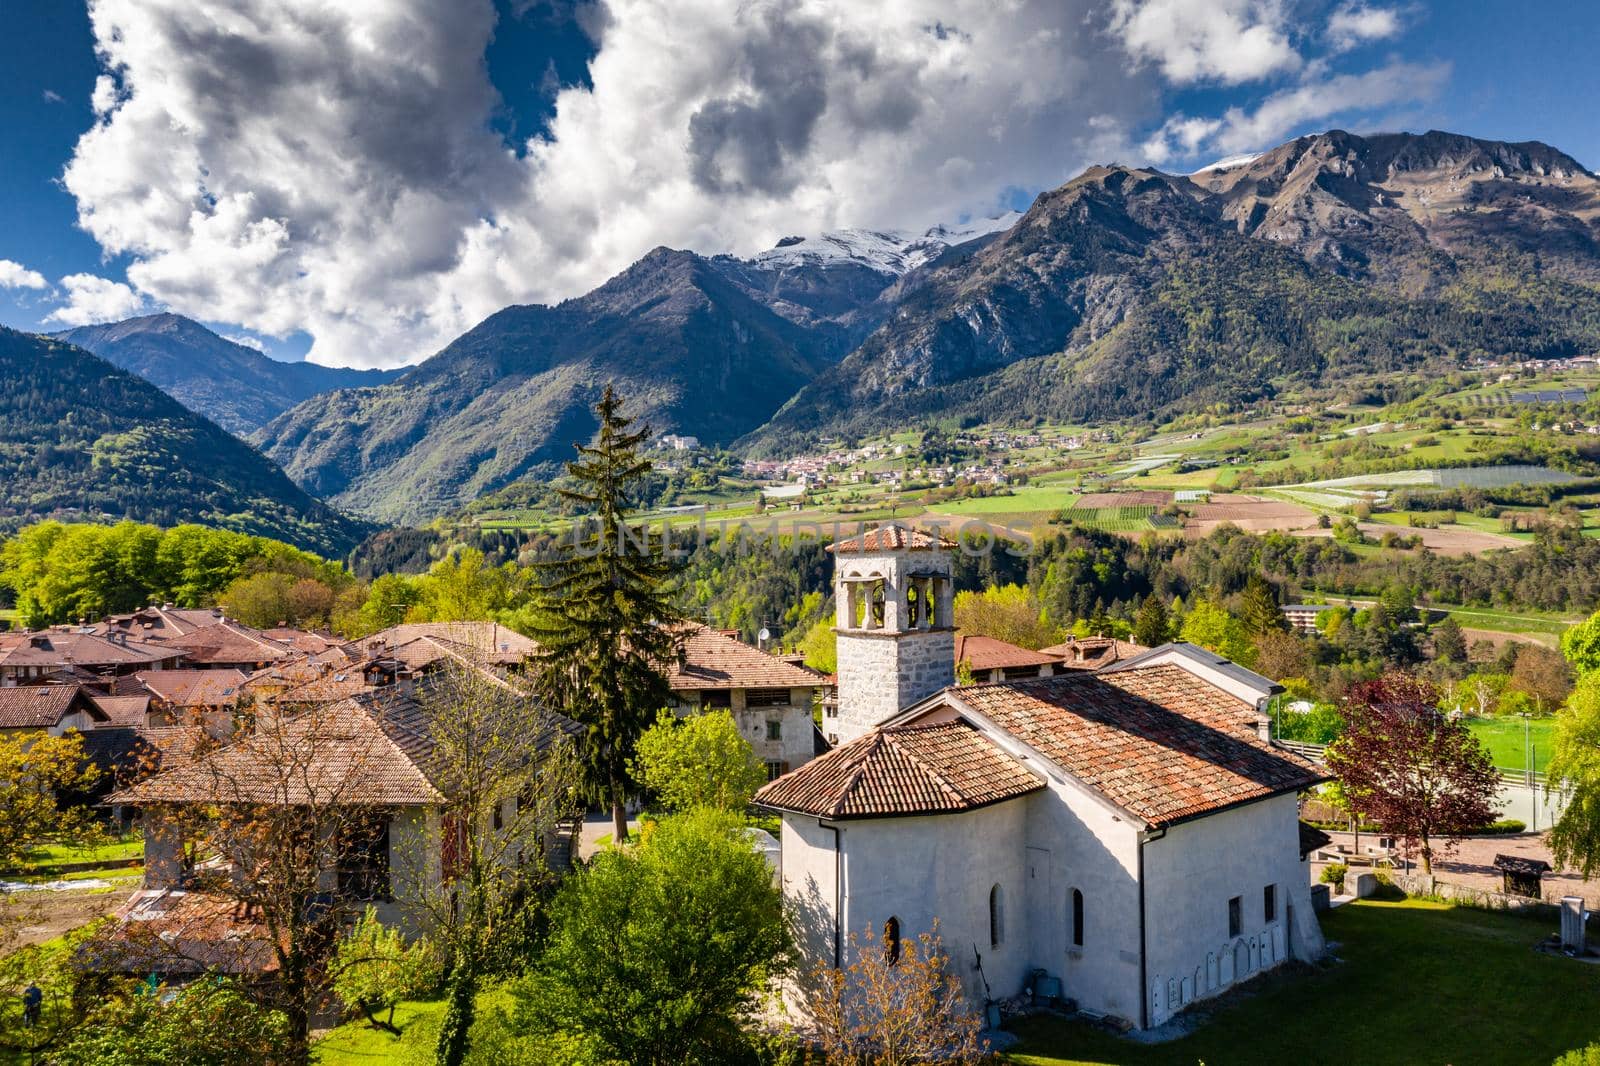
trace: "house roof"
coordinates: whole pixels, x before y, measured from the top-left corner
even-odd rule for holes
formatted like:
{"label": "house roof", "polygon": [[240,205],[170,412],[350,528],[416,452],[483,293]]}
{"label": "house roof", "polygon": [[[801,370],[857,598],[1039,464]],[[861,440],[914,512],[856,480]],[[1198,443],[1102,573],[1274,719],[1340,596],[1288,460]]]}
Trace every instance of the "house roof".
{"label": "house roof", "polygon": [[259,631],[232,620],[223,620],[191,631],[167,641],[168,647],[180,649],[190,662],[200,664],[271,663],[291,658],[297,652],[288,644],[266,636]]}
{"label": "house roof", "polygon": [[683,659],[670,670],[669,680],[673,691],[691,691],[704,689],[818,687],[827,683],[824,675],[771,654],[698,623],[688,623],[680,628]]}
{"label": "house roof", "polygon": [[185,669],[141,672],[134,677],[153,696],[172,706],[185,707],[229,707],[239,700],[246,675],[237,669]]}
{"label": "house roof", "polygon": [[1174,641],[1144,651],[1104,668],[1107,673],[1144,668],[1151,664],[1172,656],[1183,658],[1203,669],[1209,669],[1263,698],[1283,691],[1283,687],[1275,681],[1248,669],[1223,656],[1197,645],[1182,641]]}
{"label": "house roof", "polygon": [[1150,650],[1143,646],[1132,642],[1110,637],[1095,636],[1091,637],[1070,637],[1065,642],[1042,649],[1041,653],[1056,656],[1063,666],[1072,669],[1097,669]]}
{"label": "house roof", "polygon": [[363,658],[381,654],[392,654],[395,649],[422,638],[441,642],[455,649],[456,653],[502,665],[516,665],[537,651],[537,645],[526,636],[498,623],[485,621],[466,622],[412,623],[398,624],[354,642]]}
{"label": "house roof", "polygon": [[1053,664],[1059,661],[1058,657],[1042,651],[1036,651],[988,636],[957,634],[955,645],[955,662],[966,661],[974,672],[1008,668],[1036,667]]}
{"label": "house roof", "polygon": [[107,716],[109,725],[116,727],[142,727],[145,723],[150,701],[148,693],[140,695],[92,695],[91,698]]}
{"label": "house roof", "polygon": [[1299,845],[1299,851],[1302,861],[1311,853],[1327,846],[1332,843],[1332,838],[1325,832],[1309,824],[1302,820],[1297,822]]}
{"label": "house roof", "polygon": [[[276,729],[242,734],[217,748],[197,754],[178,750],[164,750],[162,772],[112,795],[108,802],[135,805],[170,803],[308,804],[330,802],[395,806],[431,805],[442,801],[445,787],[431,726],[436,719],[425,703],[442,679],[420,682],[412,692],[392,687],[311,706]],[[535,751],[546,751],[560,733],[573,737],[583,730],[575,723],[559,714],[539,713]],[[536,705],[529,696],[508,704],[506,709],[524,728]]]}
{"label": "house roof", "polygon": [[77,963],[82,969],[139,974],[213,972],[255,975],[277,971],[278,964],[269,929],[250,905],[217,893],[177,889],[146,889],[134,892],[116,913],[116,920],[100,930],[78,949]]}
{"label": "house roof", "polygon": [[63,718],[80,707],[102,721],[108,720],[106,713],[87,698],[76,685],[39,685],[0,688],[0,728],[49,728],[59,725]]}
{"label": "house roof", "polygon": [[1255,708],[1175,664],[1163,663],[1136,669],[1125,668],[947,690],[946,696],[1029,746],[1095,791],[1150,825],[1170,824],[1237,804],[1309,787],[1326,779],[1326,775],[1309,762],[1260,738],[1254,728]]}
{"label": "house roof", "polygon": [[118,634],[114,637],[103,636],[88,630],[62,626],[40,631],[8,634],[0,642],[0,667],[40,666],[121,667],[155,663],[176,658],[180,653],[172,648],[139,642]]}
{"label": "house roof", "polygon": [[1496,854],[1491,865],[1503,872],[1530,875],[1542,875],[1551,872],[1552,868],[1548,862],[1534,858],[1516,855]]}
{"label": "house roof", "polygon": [[972,726],[959,722],[930,725],[913,725],[877,730],[840,747],[767,784],[754,796],[757,804],[774,809],[836,819],[958,813],[1043,789],[1044,782]]}
{"label": "house roof", "polygon": [[936,537],[922,530],[893,524],[886,524],[864,532],[857,536],[835,541],[827,547],[828,551],[838,553],[878,552],[914,550],[948,550],[957,546],[942,536]]}
{"label": "house roof", "polygon": [[223,620],[223,612],[218,608],[176,608],[169,604],[162,606],[155,605],[127,614],[109,617],[91,627],[101,634],[118,631],[136,636],[140,640],[157,642],[174,638]]}

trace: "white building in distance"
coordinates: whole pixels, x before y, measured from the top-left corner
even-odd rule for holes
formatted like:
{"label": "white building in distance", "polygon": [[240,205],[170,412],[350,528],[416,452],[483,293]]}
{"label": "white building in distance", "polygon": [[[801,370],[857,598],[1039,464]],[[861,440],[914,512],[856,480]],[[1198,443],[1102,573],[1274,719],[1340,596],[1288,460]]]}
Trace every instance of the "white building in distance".
{"label": "white building in distance", "polygon": [[1060,979],[1062,994],[1084,1008],[1146,1028],[1290,958],[1313,959],[1323,951],[1301,840],[1296,793],[1325,779],[1315,766],[1266,740],[1264,704],[1277,685],[1190,644],[1168,644],[1090,672],[953,688],[950,545],[921,533],[888,527],[836,544],[840,747],[767,785],[755,801],[782,814],[782,887],[806,961],[848,965],[852,936],[913,937],[935,926],[972,1006],[1020,993],[1036,968]]}

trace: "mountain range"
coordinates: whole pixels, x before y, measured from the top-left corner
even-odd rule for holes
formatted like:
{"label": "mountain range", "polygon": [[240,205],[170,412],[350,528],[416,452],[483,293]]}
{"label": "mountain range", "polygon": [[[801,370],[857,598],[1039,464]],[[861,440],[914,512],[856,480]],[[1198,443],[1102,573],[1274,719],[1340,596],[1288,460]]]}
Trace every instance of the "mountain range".
{"label": "mountain range", "polygon": [[1092,421],[1159,420],[1187,410],[1237,408],[1294,388],[1371,384],[1389,372],[1454,369],[1475,356],[1555,357],[1600,349],[1600,179],[1556,148],[1440,133],[1359,136],[1331,130],[1184,175],[1100,165],[1039,196],[1024,214],[916,233],[859,229],[787,239],[751,259],[658,248],[591,293],[555,305],[508,306],[391,382],[321,390],[285,410],[289,386],[256,397],[242,369],[214,370],[198,342],[189,361],[169,355],[190,332],[181,318],[74,331],[87,346],[137,352],[159,342],[163,357],[144,356],[145,373],[196,408],[231,398],[238,432],[281,405],[249,438],[305,490],[374,520],[409,523],[447,512],[521,478],[548,476],[593,429],[592,402],[609,380],[653,427],[762,454],[944,417]]}
{"label": "mountain range", "polygon": [[105,324],[83,326],[51,335],[57,339],[76,345],[148,380],[188,407],[233,433],[245,436],[303,400],[336,388],[376,386],[398,377],[401,371],[359,370],[277,361],[252,348],[225,338],[190,319],[167,312]]}
{"label": "mountain range", "polygon": [[72,344],[0,327],[0,533],[38,519],[91,520],[133,519],[167,526],[192,522],[274,537],[337,558],[371,530],[305,493],[256,450],[144,380]]}

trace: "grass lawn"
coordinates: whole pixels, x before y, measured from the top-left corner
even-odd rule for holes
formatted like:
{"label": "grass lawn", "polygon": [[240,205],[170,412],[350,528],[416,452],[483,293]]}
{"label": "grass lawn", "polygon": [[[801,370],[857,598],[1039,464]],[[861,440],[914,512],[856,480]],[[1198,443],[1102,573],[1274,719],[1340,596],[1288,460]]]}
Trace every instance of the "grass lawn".
{"label": "grass lawn", "polygon": [[111,842],[101,847],[72,847],[60,845],[47,845],[34,849],[28,853],[27,861],[31,867],[52,867],[64,864],[85,862],[116,863],[140,858],[143,853],[143,841],[141,836],[132,836],[121,840]]}
{"label": "grass lawn", "polygon": [[[1516,717],[1506,718],[1473,718],[1468,720],[1469,730],[1489,749],[1495,766],[1503,769],[1526,770],[1524,720]],[[1534,771],[1544,771],[1553,747],[1554,719],[1527,719],[1528,737],[1534,747]]]}
{"label": "grass lawn", "polygon": [[394,1023],[402,1032],[399,1037],[372,1027],[363,1019],[341,1025],[315,1044],[313,1058],[318,1063],[342,1066],[371,1063],[420,1063],[433,1061],[433,1052],[445,1008],[444,1000],[421,1002],[403,1002],[396,1007]]}
{"label": "grass lawn", "polygon": [[955,500],[931,506],[942,512],[977,515],[1005,513],[1010,514],[1033,512],[1051,513],[1071,507],[1079,497],[1076,491],[1060,487],[1028,487],[1017,488],[1013,494]]}
{"label": "grass lawn", "polygon": [[1546,1066],[1561,1053],[1600,1039],[1600,1016],[1574,1005],[1591,1002],[1600,985],[1600,969],[1571,960],[1537,955],[1530,946],[1554,928],[1550,922],[1416,901],[1389,903],[1367,900],[1323,915],[1323,928],[1341,961],[1307,972],[1272,974],[1222,1002],[1193,1034],[1164,1044],[1142,1045],[1083,1024],[1056,1019],[1032,1019],[1015,1026],[1023,1040],[1009,1059],[1030,1066],[1140,1066],[1144,1064],[1270,1066],[1282,1063],[1381,1066],[1385,1064]]}

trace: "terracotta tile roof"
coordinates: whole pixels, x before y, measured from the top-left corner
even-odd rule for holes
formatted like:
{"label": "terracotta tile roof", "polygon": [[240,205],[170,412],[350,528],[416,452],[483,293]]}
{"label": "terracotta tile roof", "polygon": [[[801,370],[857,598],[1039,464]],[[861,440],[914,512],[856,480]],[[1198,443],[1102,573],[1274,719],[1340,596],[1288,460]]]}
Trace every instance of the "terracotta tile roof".
{"label": "terracotta tile roof", "polygon": [[1255,708],[1175,665],[1164,664],[1109,673],[1081,673],[950,690],[950,695],[1138,818],[1152,825],[1169,823],[1274,794],[1302,789],[1327,779],[1325,774],[1311,763],[1260,738],[1254,730]]}
{"label": "terracotta tile roof", "polygon": [[893,524],[887,524],[868,530],[857,536],[835,541],[827,547],[827,551],[850,553],[913,550],[946,550],[954,548],[955,544],[942,536],[936,537],[922,530]]}
{"label": "terracotta tile roof", "polygon": [[279,728],[243,735],[212,750],[187,758],[164,752],[163,769],[149,779],[113,793],[108,802],[133,805],[210,802],[260,804],[348,803],[405,806],[428,805],[442,801],[440,794],[417,765],[389,739],[372,714],[352,699],[313,707]]}
{"label": "terracotta tile roof", "polygon": [[108,725],[115,727],[143,727],[146,722],[150,701],[148,693],[141,695],[92,695],[92,699],[106,714],[109,720]]}
{"label": "terracotta tile roof", "polygon": [[307,654],[320,654],[338,646],[343,642],[332,636],[314,632],[305,631],[290,627],[276,627],[262,631],[263,636],[288,645],[295,651]]}
{"label": "terracotta tile roof", "polygon": [[91,716],[106,719],[105,712],[95,705],[74,685],[38,685],[0,688],[0,728],[49,728],[58,725],[64,717],[78,709],[89,710]]}
{"label": "terracotta tile roof", "polygon": [[189,609],[166,606],[152,606],[129,614],[111,616],[93,626],[96,631],[103,634],[115,631],[124,632],[141,640],[157,642],[178,637],[224,620],[220,608],[203,608]]}
{"label": "terracotta tile roof", "polygon": [[957,722],[932,725],[913,725],[875,731],[842,746],[767,784],[754,796],[757,804],[774,809],[836,819],[957,813],[1041,790],[1044,782],[968,724]]}
{"label": "terracotta tile roof", "polygon": [[292,658],[297,652],[289,645],[266,636],[260,632],[235,621],[228,620],[217,622],[171,639],[166,643],[169,647],[182,650],[189,662],[196,664],[253,664],[277,662]]}
{"label": "terracotta tile roof", "polygon": [[1065,642],[1042,649],[1042,653],[1057,657],[1063,667],[1074,669],[1096,669],[1131,657],[1150,649],[1135,643],[1115,638],[1097,637],[1071,637]]}
{"label": "terracotta tile roof", "polygon": [[238,702],[246,675],[238,669],[185,669],[142,672],[134,676],[150,694],[169,706],[180,707],[228,707]]}
{"label": "terracotta tile roof", "polygon": [[825,675],[773,655],[698,623],[689,623],[681,628],[683,659],[671,669],[669,680],[673,691],[690,691],[706,689],[820,687],[827,683]]}
{"label": "terracotta tile roof", "polygon": [[1303,860],[1311,853],[1327,846],[1332,843],[1332,838],[1325,832],[1303,821],[1297,821],[1300,858]]}
{"label": "terracotta tile roof", "polygon": [[966,661],[974,672],[1010,668],[1037,667],[1058,662],[1058,657],[1042,651],[1035,651],[988,636],[957,634],[955,645],[955,662]]}
{"label": "terracotta tile roof", "polygon": [[[162,750],[163,770],[149,779],[113,794],[107,802],[129,804],[220,802],[248,803],[301,803],[314,801],[397,806],[433,805],[442,801],[447,782],[440,776],[425,701],[432,685],[446,683],[438,678],[421,680],[410,690],[390,687],[327,703],[310,705],[278,731],[262,735],[243,735],[216,748],[196,754],[197,733],[193,730],[147,730],[147,738]],[[560,714],[540,713],[536,750],[545,751],[560,733],[576,738],[583,728]],[[507,710],[525,724],[530,713],[508,703]],[[536,707],[531,697],[524,697],[527,709]]]}
{"label": "terracotta tile roof", "polygon": [[153,664],[175,658],[179,653],[172,648],[116,637],[103,636],[90,631],[66,627],[57,627],[46,630],[15,634],[0,646],[0,667],[41,666],[120,667]]}
{"label": "terracotta tile roof", "polygon": [[355,642],[361,658],[373,657],[422,638],[443,642],[463,654],[503,665],[516,665],[534,653],[537,647],[531,639],[505,626],[492,622],[446,622],[442,623],[405,623],[396,625]]}

